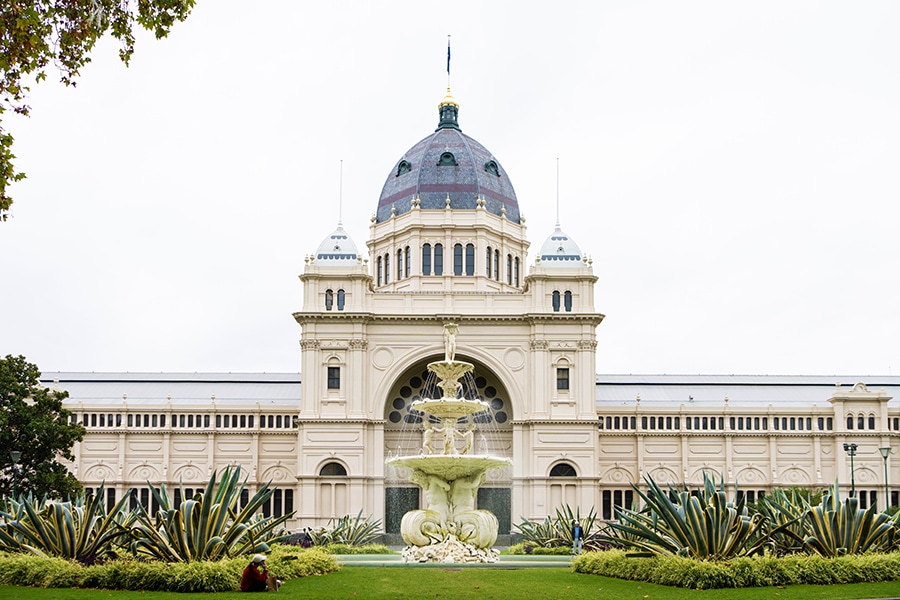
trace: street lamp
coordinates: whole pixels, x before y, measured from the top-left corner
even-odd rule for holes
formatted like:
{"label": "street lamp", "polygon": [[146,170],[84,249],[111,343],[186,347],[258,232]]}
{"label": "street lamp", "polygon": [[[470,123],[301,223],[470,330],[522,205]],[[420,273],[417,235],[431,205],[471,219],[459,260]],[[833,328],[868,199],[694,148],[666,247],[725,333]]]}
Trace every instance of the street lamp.
{"label": "street lamp", "polygon": [[855,498],[855,483],[854,460],[856,453],[858,447],[856,443],[844,443],[843,446],[844,451],[849,455],[851,463],[851,489],[850,496]]}
{"label": "street lamp", "polygon": [[889,492],[888,475],[887,460],[892,452],[892,447],[882,447],[878,449],[883,458],[884,465],[885,485],[885,509],[890,508],[890,501]]}
{"label": "street lamp", "polygon": [[18,477],[18,463],[22,455],[21,451],[13,450],[8,453],[13,464],[12,494],[14,501],[16,498],[16,481]]}

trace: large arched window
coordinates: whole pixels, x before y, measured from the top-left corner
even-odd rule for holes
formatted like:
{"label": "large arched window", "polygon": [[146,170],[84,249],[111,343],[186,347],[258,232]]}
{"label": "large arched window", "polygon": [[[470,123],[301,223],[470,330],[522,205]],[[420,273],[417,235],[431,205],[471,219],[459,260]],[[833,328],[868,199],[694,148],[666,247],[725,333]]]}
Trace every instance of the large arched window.
{"label": "large arched window", "polygon": [[492,269],[492,262],[493,252],[492,248],[488,245],[486,252],[486,275],[489,279],[491,277]]}
{"label": "large arched window", "polygon": [[390,282],[390,254],[386,253],[384,256],[384,283],[387,284]]}
{"label": "large arched window", "polygon": [[514,260],[514,278],[515,284],[514,282],[515,287],[519,287],[520,283],[519,272],[519,259],[517,256]]}
{"label": "large arched window", "polygon": [[333,292],[330,288],[325,291],[325,307],[326,311],[331,311],[333,303]]}
{"label": "large arched window", "polygon": [[453,271],[454,275],[458,276],[462,275],[463,271],[463,248],[461,244],[458,243],[454,245],[453,256]]}
{"label": "large arched window", "polygon": [[567,290],[564,294],[564,307],[566,312],[572,312],[572,292]]}
{"label": "large arched window", "polygon": [[404,270],[403,263],[403,253],[402,249],[397,249],[397,273],[396,278],[398,281],[402,279],[404,275],[403,274]]}
{"label": "large arched window", "polygon": [[410,277],[410,263],[411,255],[409,246],[405,246],[405,254],[404,273],[406,277]]}
{"label": "large arched window", "polygon": [[339,463],[335,462],[329,462],[322,466],[319,473],[320,476],[332,477],[337,476],[347,476],[347,472],[345,467]]}
{"label": "large arched window", "polygon": [[498,281],[500,280],[499,269],[500,261],[499,263],[500,257],[500,252],[498,248],[494,252],[494,280]]}
{"label": "large arched window", "polygon": [[383,277],[383,268],[382,257],[378,256],[376,261],[377,267],[377,284],[378,286],[382,285]]}
{"label": "large arched window", "polygon": [[553,466],[549,474],[550,477],[577,477],[577,472],[574,466],[564,461]]}
{"label": "large arched window", "polygon": [[474,276],[475,256],[475,252],[473,244],[467,244],[465,248],[465,274],[468,276]]}
{"label": "large arched window", "polygon": [[343,311],[345,304],[345,292],[343,289],[339,289],[337,293],[337,307],[338,311]]}
{"label": "large arched window", "polygon": [[422,275],[431,275],[432,255],[432,249],[431,244],[425,243],[422,248]]}
{"label": "large arched window", "polygon": [[557,289],[552,292],[552,308],[554,312],[560,312],[560,293]]}
{"label": "large arched window", "polygon": [[434,274],[437,276],[443,276],[443,248],[442,244],[435,244],[434,249]]}
{"label": "large arched window", "polygon": [[507,274],[506,272],[507,278],[507,284],[512,286],[512,255],[508,253],[507,258]]}

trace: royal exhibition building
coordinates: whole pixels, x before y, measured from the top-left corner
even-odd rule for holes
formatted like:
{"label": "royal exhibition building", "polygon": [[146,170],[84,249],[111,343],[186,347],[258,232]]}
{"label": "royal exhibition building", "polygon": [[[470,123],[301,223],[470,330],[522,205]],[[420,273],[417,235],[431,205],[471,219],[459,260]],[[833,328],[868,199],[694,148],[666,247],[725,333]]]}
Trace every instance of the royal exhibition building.
{"label": "royal exhibition building", "polygon": [[423,505],[422,490],[410,481],[408,470],[390,466],[389,459],[429,448],[421,414],[411,404],[434,393],[435,382],[426,365],[445,356],[445,324],[457,324],[456,356],[474,365],[462,391],[491,406],[473,417],[480,427],[466,443],[483,453],[511,459],[511,467],[490,470],[477,494],[477,505],[498,515],[501,535],[512,532],[519,518],[540,519],[566,504],[611,520],[616,506],[630,506],[645,476],[664,484],[697,485],[706,473],[751,501],[779,487],[822,488],[839,481],[842,493],[856,492],[863,506],[900,505],[900,377],[596,375],[596,347],[603,340],[602,307],[595,304],[595,274],[585,251],[559,226],[540,225],[538,251],[532,253],[512,180],[496,156],[460,128],[459,106],[449,92],[439,105],[437,128],[399,157],[384,156],[385,179],[362,253],[340,223],[322,223],[323,242],[306,257],[302,273],[302,304],[294,315],[302,356],[299,373],[269,374],[44,372],[44,385],[70,392],[66,406],[87,431],[70,468],[85,486],[117,500],[134,488],[136,502],[152,503],[149,485],[166,484],[179,502],[224,467],[239,465],[248,479],[249,495],[268,481],[274,490],[266,514],[295,513],[290,528],[325,526],[334,517],[360,513],[382,519],[387,533],[399,533],[401,515]]}

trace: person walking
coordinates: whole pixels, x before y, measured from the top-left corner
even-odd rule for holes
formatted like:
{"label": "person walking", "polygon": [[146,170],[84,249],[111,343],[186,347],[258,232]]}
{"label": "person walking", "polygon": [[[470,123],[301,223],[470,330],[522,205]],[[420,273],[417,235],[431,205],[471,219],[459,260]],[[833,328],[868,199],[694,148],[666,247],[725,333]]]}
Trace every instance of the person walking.
{"label": "person walking", "polygon": [[572,530],[573,550],[573,554],[577,555],[582,553],[583,543],[583,529],[579,520],[574,520]]}

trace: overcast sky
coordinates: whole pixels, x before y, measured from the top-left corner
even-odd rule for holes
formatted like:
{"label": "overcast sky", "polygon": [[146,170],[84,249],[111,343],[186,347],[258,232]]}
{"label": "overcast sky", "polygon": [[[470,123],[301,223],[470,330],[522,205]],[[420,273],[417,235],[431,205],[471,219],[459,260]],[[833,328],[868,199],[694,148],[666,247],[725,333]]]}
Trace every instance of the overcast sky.
{"label": "overcast sky", "polygon": [[45,370],[128,371],[299,371],[301,330],[290,315],[301,307],[303,260],[336,225],[343,159],[343,224],[362,251],[384,179],[404,152],[437,125],[437,104],[445,93],[446,34],[453,34],[452,86],[463,130],[491,150],[513,180],[532,246],[528,265],[556,222],[556,158],[560,158],[560,224],[594,261],[597,310],[607,316],[598,329],[598,373],[887,375],[900,373],[900,111],[900,2],[542,2],[408,2],[260,2],[201,0],[191,16],[162,41],[141,34],[129,69],[118,62],[115,42],[100,43],[75,90],[56,83],[55,73],[32,90],[30,119],[4,114],[4,124],[16,137],[17,164],[29,177],[10,189],[15,199],[10,220],[0,226],[0,355],[22,354]]}

